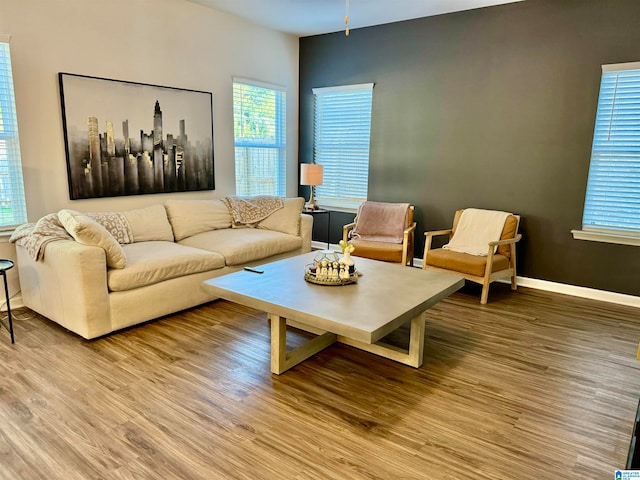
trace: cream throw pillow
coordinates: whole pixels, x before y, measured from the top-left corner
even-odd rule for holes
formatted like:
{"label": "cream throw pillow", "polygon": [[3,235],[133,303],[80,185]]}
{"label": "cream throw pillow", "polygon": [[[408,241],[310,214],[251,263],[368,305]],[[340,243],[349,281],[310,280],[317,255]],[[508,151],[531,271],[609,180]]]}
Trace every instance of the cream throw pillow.
{"label": "cream throw pillow", "polygon": [[293,235],[300,235],[300,230],[301,212],[305,202],[304,198],[299,197],[293,198],[284,198],[284,207],[276,211],[258,224],[257,228],[271,230]]}
{"label": "cream throw pillow", "polygon": [[79,212],[71,210],[63,209],[58,212],[58,217],[60,221],[69,234],[78,242],[85,245],[102,247],[106,255],[107,267],[121,269],[126,266],[126,257],[123,248],[113,236],[101,225],[89,217]]}
{"label": "cream throw pillow", "polygon": [[173,242],[174,238],[172,229],[167,217],[165,207],[161,204],[156,204],[148,207],[122,212],[129,222],[133,236],[133,242],[152,241],[166,241]]}
{"label": "cream throw pillow", "polygon": [[224,201],[220,199],[215,199],[211,200],[169,200],[165,202],[166,210],[176,241],[207,231],[220,229],[231,228],[232,220],[231,213]]}

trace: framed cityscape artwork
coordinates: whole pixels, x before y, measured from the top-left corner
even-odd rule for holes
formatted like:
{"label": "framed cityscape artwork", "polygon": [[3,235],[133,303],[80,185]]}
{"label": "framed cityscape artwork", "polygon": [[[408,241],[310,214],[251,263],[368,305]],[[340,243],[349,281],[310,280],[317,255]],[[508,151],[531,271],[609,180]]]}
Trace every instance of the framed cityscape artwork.
{"label": "framed cityscape artwork", "polygon": [[59,82],[70,198],[77,199],[214,189],[213,116],[212,93],[87,76],[60,72]]}

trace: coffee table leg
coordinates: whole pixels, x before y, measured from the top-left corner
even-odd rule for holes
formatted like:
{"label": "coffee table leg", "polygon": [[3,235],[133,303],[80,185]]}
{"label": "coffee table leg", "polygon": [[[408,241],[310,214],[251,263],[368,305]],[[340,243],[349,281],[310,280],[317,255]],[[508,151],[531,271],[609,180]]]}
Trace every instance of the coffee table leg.
{"label": "coffee table leg", "polygon": [[271,372],[277,374],[282,373],[336,342],[338,336],[334,333],[326,332],[310,340],[289,352],[286,349],[286,318],[273,314],[269,314],[271,325]]}
{"label": "coffee table leg", "polygon": [[408,350],[381,342],[369,344],[338,335],[338,341],[340,342],[383,357],[417,368],[421,366],[423,362],[425,323],[425,318],[424,313],[415,317],[411,320],[409,346]]}
{"label": "coffee table leg", "polygon": [[423,362],[425,325],[425,318],[424,313],[413,318],[411,322],[408,358],[407,364],[417,368],[421,366]]}
{"label": "coffee table leg", "polygon": [[271,372],[279,374],[286,370],[286,319],[276,315],[270,314],[271,330]]}

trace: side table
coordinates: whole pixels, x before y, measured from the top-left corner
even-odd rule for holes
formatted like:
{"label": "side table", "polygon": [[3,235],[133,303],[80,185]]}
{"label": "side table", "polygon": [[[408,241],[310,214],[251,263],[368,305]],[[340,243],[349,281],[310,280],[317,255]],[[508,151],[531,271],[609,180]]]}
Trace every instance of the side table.
{"label": "side table", "polygon": [[8,329],[10,333],[11,339],[11,344],[15,343],[14,340],[14,335],[12,319],[9,294],[8,291],[8,283],[6,273],[9,270],[14,267],[14,262],[10,260],[0,259],[0,273],[3,277],[6,302],[7,307],[8,321],[9,326]]}
{"label": "side table", "polygon": [[326,214],[327,216],[327,249],[330,249],[330,211],[325,209],[320,209],[312,210],[308,209],[304,209],[303,208],[302,213],[309,214],[313,216]]}

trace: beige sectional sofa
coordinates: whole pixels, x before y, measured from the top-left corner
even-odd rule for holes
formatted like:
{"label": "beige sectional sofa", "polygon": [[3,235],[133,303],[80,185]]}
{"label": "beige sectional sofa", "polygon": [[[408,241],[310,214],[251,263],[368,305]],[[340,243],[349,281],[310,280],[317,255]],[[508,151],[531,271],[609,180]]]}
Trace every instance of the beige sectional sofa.
{"label": "beige sectional sofa", "polygon": [[168,200],[165,204],[124,212],[117,217],[86,214],[67,210],[57,212],[60,222],[73,238],[47,242],[43,259],[37,260],[19,242],[16,246],[23,301],[26,306],[83,337],[89,339],[214,300],[200,285],[203,280],[236,271],[248,265],[256,265],[311,251],[312,216],[301,214],[304,198],[284,199],[284,206],[261,221],[250,225],[238,225],[224,200]]}

